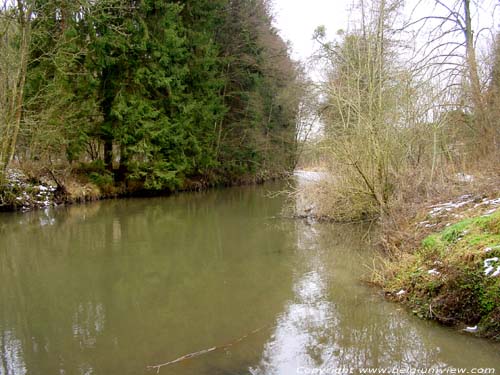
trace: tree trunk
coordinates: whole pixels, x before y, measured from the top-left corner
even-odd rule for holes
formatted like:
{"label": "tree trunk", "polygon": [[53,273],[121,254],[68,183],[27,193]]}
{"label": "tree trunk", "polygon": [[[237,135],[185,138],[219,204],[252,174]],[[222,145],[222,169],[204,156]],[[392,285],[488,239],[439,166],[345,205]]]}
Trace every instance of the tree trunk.
{"label": "tree trunk", "polygon": [[14,132],[11,140],[9,157],[7,165],[14,158],[19,131],[22,117],[24,90],[26,79],[29,54],[31,31],[31,7],[28,6],[28,9],[24,10],[23,7],[25,5],[22,0],[18,0],[19,18],[19,22],[21,26],[22,39],[21,40],[21,57],[19,70],[20,72],[18,83],[17,96],[15,99],[15,106],[16,104],[15,113]]}
{"label": "tree trunk", "polygon": [[17,21],[19,25],[21,38],[19,48],[19,64],[17,68],[16,77],[10,94],[8,112],[5,117],[6,121],[0,153],[0,175],[3,175],[9,164],[15,156],[17,141],[22,119],[23,108],[24,88],[26,80],[31,38],[31,27],[32,7],[23,0],[17,0]]}
{"label": "tree trunk", "polygon": [[111,138],[107,136],[104,140],[104,162],[105,166],[108,171],[113,171],[113,142]]}
{"label": "tree trunk", "polygon": [[485,100],[482,90],[478,71],[478,67],[474,43],[474,33],[472,29],[472,24],[470,6],[470,0],[463,0],[465,19],[465,30],[464,30],[466,42],[466,57],[470,87],[470,94],[476,118],[476,124],[475,128],[480,138],[487,135],[487,132],[490,127],[488,125],[488,119]]}

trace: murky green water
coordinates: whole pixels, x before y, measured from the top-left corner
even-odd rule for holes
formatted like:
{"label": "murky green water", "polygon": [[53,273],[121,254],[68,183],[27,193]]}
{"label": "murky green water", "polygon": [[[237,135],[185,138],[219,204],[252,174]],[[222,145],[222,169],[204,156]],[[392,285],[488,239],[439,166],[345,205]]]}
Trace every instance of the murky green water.
{"label": "murky green water", "polygon": [[[283,198],[271,198],[265,194],[276,186],[239,188],[164,198],[111,201],[26,214],[0,214],[0,375],[38,374],[42,375],[61,374],[111,375],[156,373],[146,366],[163,363],[193,352],[218,346],[226,347],[161,369],[160,374],[192,375],[219,374],[269,374],[292,375],[322,369],[324,374],[334,373],[334,368],[343,367],[357,370],[362,367],[492,367],[500,370],[500,347],[417,319],[398,306],[384,301],[377,293],[357,281],[373,258],[370,250],[361,239],[367,228],[309,223],[280,218]],[[233,341],[259,328],[257,332],[238,342]]]}

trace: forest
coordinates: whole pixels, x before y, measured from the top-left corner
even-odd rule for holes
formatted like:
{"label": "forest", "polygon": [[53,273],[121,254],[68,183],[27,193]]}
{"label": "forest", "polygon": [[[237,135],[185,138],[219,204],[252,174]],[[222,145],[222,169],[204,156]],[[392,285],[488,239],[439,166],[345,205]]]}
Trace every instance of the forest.
{"label": "forest", "polygon": [[280,176],[295,167],[297,146],[296,127],[303,76],[299,65],[290,59],[288,45],[281,39],[273,25],[269,4],[263,0],[189,0],[183,1],[131,0],[4,0],[0,13],[0,206],[11,206],[16,192],[10,181],[17,175],[34,182],[49,180],[64,194],[76,186],[92,185],[104,195],[126,194],[141,191],[170,191],[263,180]]}

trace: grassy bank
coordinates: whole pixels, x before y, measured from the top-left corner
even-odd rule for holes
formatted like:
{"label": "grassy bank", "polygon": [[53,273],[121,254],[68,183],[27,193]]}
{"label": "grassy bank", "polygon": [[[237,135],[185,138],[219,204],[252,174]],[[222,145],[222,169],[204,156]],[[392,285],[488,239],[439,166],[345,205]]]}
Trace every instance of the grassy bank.
{"label": "grassy bank", "polygon": [[498,207],[500,199],[486,199],[475,201],[467,200],[465,205],[470,207],[454,213],[454,218],[465,217],[454,223],[436,220],[432,224],[432,210],[427,220],[416,224],[421,227],[437,228],[427,235],[415,249],[400,248],[402,251],[387,262],[381,283],[388,297],[409,306],[415,314],[423,318],[436,320],[444,324],[456,326],[466,331],[500,340],[500,211]]}
{"label": "grassy bank", "polygon": [[[407,55],[416,41],[405,26],[396,26],[406,10],[402,2],[366,1],[357,6],[352,28],[329,41],[323,28],[316,29],[315,38],[320,46],[317,56],[325,62],[318,109],[322,125],[321,133],[304,146],[301,166],[323,165],[326,176],[320,183],[305,187],[302,193],[313,201],[296,216],[314,216],[319,219],[343,222],[370,221],[380,226],[384,268],[376,271],[376,282],[396,300],[408,303],[419,315],[449,324],[475,326],[486,335],[495,336],[496,331],[485,323],[497,308],[499,302],[486,296],[493,293],[488,285],[498,276],[480,281],[482,258],[478,256],[474,240],[483,246],[491,236],[484,221],[482,198],[498,198],[500,149],[500,37],[490,44],[490,59],[478,63],[474,50],[477,41],[473,32],[467,33],[458,48],[445,52],[443,41],[444,24],[450,26],[447,32],[454,33],[456,25],[448,20],[425,31],[428,21],[432,23],[433,16],[410,21],[408,25],[422,27],[416,34],[427,35],[429,43]],[[477,235],[473,240],[463,233],[461,239],[454,238],[447,230],[457,231],[461,228]],[[453,9],[454,15],[470,14],[470,4],[460,2],[461,6]],[[467,19],[469,31],[474,30],[471,19]],[[453,59],[453,68],[447,65]],[[458,203],[448,205],[441,202]]]}
{"label": "grassy bank", "polygon": [[500,181],[496,173],[472,176],[462,173],[450,174],[448,179],[425,190],[425,194],[420,194],[414,189],[405,194],[406,199],[393,199],[390,203],[387,214],[383,216],[362,216],[353,196],[346,195],[344,201],[338,199],[339,195],[331,194],[336,188],[337,179],[330,172],[322,171],[321,179],[299,186],[298,193],[296,215],[300,217],[313,217],[317,220],[349,221],[372,220],[379,228],[380,261],[374,270],[372,282],[382,289],[388,299],[405,305],[421,318],[435,320],[446,325],[454,326],[469,333],[500,340]]}

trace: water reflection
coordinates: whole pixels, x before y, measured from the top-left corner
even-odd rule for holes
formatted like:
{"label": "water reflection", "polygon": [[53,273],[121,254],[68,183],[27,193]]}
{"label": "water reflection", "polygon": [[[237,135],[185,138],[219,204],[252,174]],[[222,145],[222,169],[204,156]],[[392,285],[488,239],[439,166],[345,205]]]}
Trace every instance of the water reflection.
{"label": "water reflection", "polygon": [[94,305],[91,301],[86,304],[80,304],[74,314],[72,326],[73,335],[79,343],[81,348],[94,348],[99,334],[103,332],[105,324],[105,313],[104,306],[100,303]]}
{"label": "water reflection", "polygon": [[415,364],[422,366],[499,366],[498,347],[415,319],[394,305],[386,303],[358,281],[366,265],[373,255],[368,245],[362,241],[367,229],[360,226],[340,226],[279,219],[283,200],[269,198],[268,188],[249,187],[156,199],[111,201],[24,214],[0,215],[0,375],[42,375],[53,374],[134,375],[147,373],[146,366],[165,362],[196,351],[227,343],[260,327],[273,326],[224,351],[218,351],[160,371],[166,375],[232,375],[237,374],[294,375],[299,365],[317,368]]}
{"label": "water reflection", "polygon": [[0,329],[0,375],[23,375],[27,373],[27,369],[24,361],[21,341],[17,338],[15,336],[13,332],[8,330],[2,331]]}
{"label": "water reflection", "polygon": [[299,364],[306,364],[313,366],[320,364],[324,361],[323,357],[326,353],[325,347],[329,340],[327,334],[330,323],[334,317],[332,302],[326,299],[327,295],[327,282],[325,275],[324,265],[318,255],[317,233],[314,227],[303,223],[297,223],[297,269],[293,286],[294,298],[287,303],[285,311],[278,319],[276,328],[270,341],[266,344],[261,366],[252,369],[252,373],[259,374],[295,374]]}
{"label": "water reflection", "polygon": [[[51,210],[51,224],[45,226],[46,212],[0,215],[0,334],[16,332],[17,341],[10,339],[8,348],[15,347],[17,351],[0,348],[6,370],[0,375],[93,374],[139,374],[145,372],[146,366],[230,341],[272,321],[290,295],[290,260],[293,256],[293,233],[289,224],[275,224],[282,202],[268,199],[263,189],[244,188],[201,194],[189,194],[163,199],[113,201]],[[176,374],[213,374],[230,371],[236,373],[259,360],[265,338],[261,332],[234,350],[214,354],[174,369]]]}
{"label": "water reflection", "polygon": [[[287,375],[299,373],[305,369],[333,373],[335,369],[353,369],[383,367],[443,368],[448,366],[463,367],[499,367],[498,347],[494,348],[487,343],[413,318],[408,312],[384,301],[358,281],[363,274],[363,265],[370,263],[370,251],[360,238],[364,236],[362,227],[339,226],[324,224],[310,224],[302,222],[297,224],[297,258],[295,263],[294,296],[288,301],[282,314],[278,317],[275,330],[265,347],[262,360],[257,366],[250,368],[252,374],[267,375]],[[466,354],[459,348],[467,348]]]}

